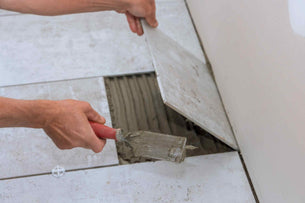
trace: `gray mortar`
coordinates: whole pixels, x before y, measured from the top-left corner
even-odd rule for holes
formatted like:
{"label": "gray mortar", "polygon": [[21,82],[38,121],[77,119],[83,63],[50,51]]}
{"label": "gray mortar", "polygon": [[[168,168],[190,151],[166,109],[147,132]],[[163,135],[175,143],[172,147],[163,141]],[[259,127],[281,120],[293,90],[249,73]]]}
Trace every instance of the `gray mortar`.
{"label": "gray mortar", "polygon": [[[109,77],[105,77],[105,83],[113,128],[121,128],[128,132],[132,132],[142,130],[184,137],[187,137],[187,145],[192,145],[198,148],[187,151],[186,155],[190,156],[232,151],[232,149],[218,140],[202,129],[195,125],[173,110],[165,105],[163,103],[157,82],[156,77],[154,73],[150,73],[146,74],[142,74],[125,76]],[[149,161],[153,159],[143,157],[136,153],[124,142],[117,142],[117,147],[120,163],[131,163]]]}

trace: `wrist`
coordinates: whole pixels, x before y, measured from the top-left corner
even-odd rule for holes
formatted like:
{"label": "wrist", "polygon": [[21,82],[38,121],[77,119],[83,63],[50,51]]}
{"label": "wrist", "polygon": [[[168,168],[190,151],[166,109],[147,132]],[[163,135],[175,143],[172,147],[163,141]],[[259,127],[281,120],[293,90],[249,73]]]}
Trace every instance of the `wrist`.
{"label": "wrist", "polygon": [[20,101],[21,103],[19,110],[19,111],[16,115],[20,118],[15,120],[20,120],[20,127],[42,128],[44,128],[48,122],[52,113],[50,112],[54,112],[54,105],[56,101],[44,100],[30,100],[26,101]]}
{"label": "wrist", "polygon": [[31,112],[31,119],[30,117],[31,124],[33,128],[43,128],[47,126],[58,112],[59,111],[57,107],[57,101],[45,100],[33,100],[31,105],[30,108],[32,108],[28,111]]}

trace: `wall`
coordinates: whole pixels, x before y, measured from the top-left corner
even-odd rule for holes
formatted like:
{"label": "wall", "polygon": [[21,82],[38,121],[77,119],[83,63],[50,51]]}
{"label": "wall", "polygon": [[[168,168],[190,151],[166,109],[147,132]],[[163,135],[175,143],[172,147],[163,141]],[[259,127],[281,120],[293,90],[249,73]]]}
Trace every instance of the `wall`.
{"label": "wall", "polygon": [[[250,1],[242,0],[187,0],[190,10],[214,72],[217,84],[244,158],[256,191],[261,202],[305,202],[305,57],[305,38],[293,28],[294,24],[293,20],[296,14],[292,13],[290,18],[289,10],[293,13],[294,9],[290,6],[292,1],[280,0],[255,0]],[[301,9],[297,6],[298,10],[305,12],[305,8]],[[296,3],[303,0],[295,0]]]}

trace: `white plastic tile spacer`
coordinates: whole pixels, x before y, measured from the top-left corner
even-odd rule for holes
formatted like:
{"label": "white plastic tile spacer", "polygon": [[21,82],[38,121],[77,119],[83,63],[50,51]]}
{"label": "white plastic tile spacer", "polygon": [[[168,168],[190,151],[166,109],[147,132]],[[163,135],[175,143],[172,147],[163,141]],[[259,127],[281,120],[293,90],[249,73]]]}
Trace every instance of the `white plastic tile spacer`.
{"label": "white plastic tile spacer", "polygon": [[65,169],[62,167],[58,165],[56,167],[52,169],[52,174],[53,176],[58,178],[64,175],[65,173]]}

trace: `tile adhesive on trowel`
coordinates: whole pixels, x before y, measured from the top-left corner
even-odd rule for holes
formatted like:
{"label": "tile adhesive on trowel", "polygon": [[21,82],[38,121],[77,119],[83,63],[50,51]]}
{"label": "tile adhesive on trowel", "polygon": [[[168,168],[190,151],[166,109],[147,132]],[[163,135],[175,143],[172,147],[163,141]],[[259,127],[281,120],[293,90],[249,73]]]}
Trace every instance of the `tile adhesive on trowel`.
{"label": "tile adhesive on trowel", "polygon": [[123,133],[123,130],[111,128],[102,124],[90,122],[91,126],[95,133],[99,138],[106,139],[113,139],[119,142],[125,142],[129,146],[135,157],[144,157],[156,159],[159,159],[176,162],[182,162],[185,158],[186,153],[186,149],[193,149],[193,146],[186,146],[186,138],[158,133],[156,133],[145,131],[139,131]]}

